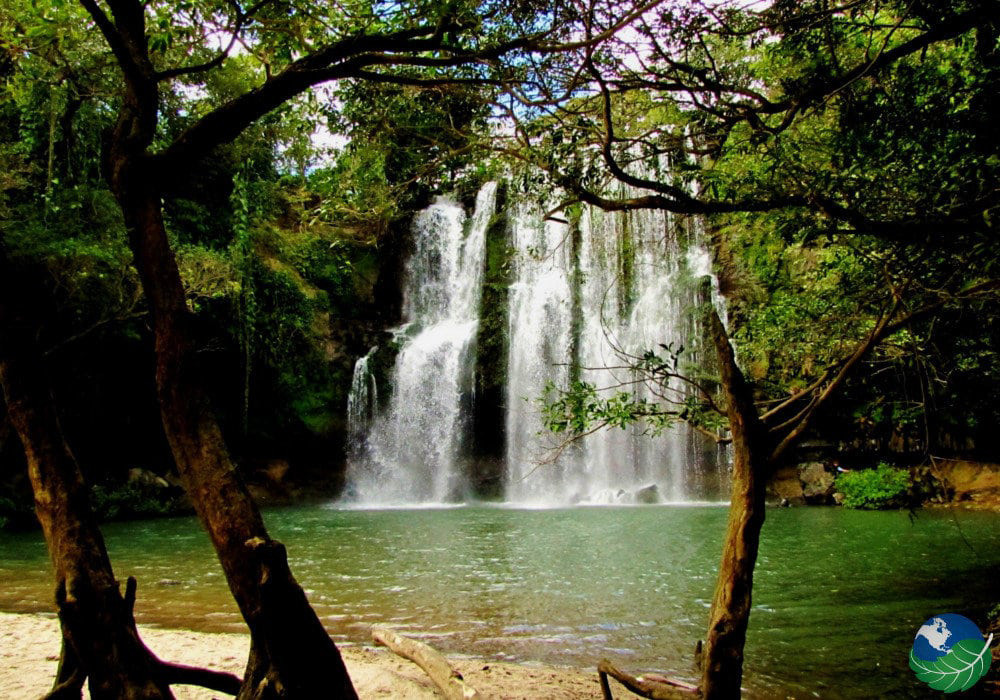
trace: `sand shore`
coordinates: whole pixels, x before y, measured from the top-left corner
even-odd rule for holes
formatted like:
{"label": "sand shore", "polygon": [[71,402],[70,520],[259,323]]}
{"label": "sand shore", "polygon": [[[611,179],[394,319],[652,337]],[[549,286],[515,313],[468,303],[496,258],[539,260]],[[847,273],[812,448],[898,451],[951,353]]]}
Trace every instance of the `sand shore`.
{"label": "sand shore", "polygon": [[[0,613],[0,696],[7,700],[37,699],[51,687],[57,664],[60,645],[58,624],[53,615]],[[451,658],[452,663],[484,697],[501,699],[532,698],[544,699],[601,698],[596,673],[567,668],[539,667],[479,660]],[[363,647],[347,647],[342,649],[350,673],[361,698],[394,698],[409,700],[441,697],[421,669],[383,649]],[[154,628],[140,625],[140,631],[147,646],[162,659],[241,674],[249,646],[248,638],[242,635],[201,633],[185,630]],[[176,698],[188,700],[207,700],[223,695],[187,686],[174,686]]]}

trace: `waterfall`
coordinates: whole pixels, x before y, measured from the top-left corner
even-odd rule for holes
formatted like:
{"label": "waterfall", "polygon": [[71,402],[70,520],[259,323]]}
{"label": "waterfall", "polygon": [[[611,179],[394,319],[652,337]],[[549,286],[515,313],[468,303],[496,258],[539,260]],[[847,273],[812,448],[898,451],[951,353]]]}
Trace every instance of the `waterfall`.
{"label": "waterfall", "polygon": [[352,457],[348,469],[348,488],[359,501],[369,503],[441,502],[459,500],[467,496],[467,475],[462,452],[468,436],[473,384],[472,379],[482,278],[485,232],[495,209],[496,183],[489,183],[478,193],[474,215],[468,220],[460,204],[443,197],[415,217],[412,228],[414,250],[407,263],[403,285],[403,325],[394,330],[394,343],[398,348],[391,378],[391,394],[385,411],[373,420],[367,435]]}
{"label": "waterfall", "polygon": [[649,210],[615,214],[584,206],[575,237],[566,225],[538,224],[539,215],[522,207],[515,219],[513,242],[517,255],[510,313],[510,346],[508,388],[507,498],[514,502],[537,503],[672,501],[719,498],[727,481],[717,454],[690,427],[679,423],[652,437],[645,426],[601,430],[559,449],[558,436],[545,435],[538,405],[531,400],[541,395],[547,381],[559,389],[568,388],[573,364],[580,366],[580,379],[595,384],[607,398],[623,391],[638,399],[683,401],[690,390],[677,379],[664,389],[647,385],[626,366],[649,349],[664,354],[661,344],[677,348],[688,344],[686,362],[699,362],[690,351],[691,339],[699,334],[692,309],[700,301],[697,282],[710,272],[710,255],[701,242],[700,222],[676,221],[666,212]]}
{"label": "waterfall", "polygon": [[507,499],[516,502],[544,500],[556,493],[567,493],[576,478],[562,456],[552,459],[554,439],[546,435],[537,401],[548,381],[561,390],[568,386],[572,341],[573,307],[573,260],[569,226],[551,220],[543,222],[540,208],[521,202],[513,213],[511,236],[514,251],[514,282],[511,287],[508,327],[509,338],[506,431]]}
{"label": "waterfall", "polygon": [[[495,459],[503,463],[504,500],[525,504],[617,503],[719,499],[726,491],[725,455],[686,424],[677,423],[652,436],[643,425],[601,430],[566,445],[545,429],[539,400],[547,386],[563,391],[576,379],[595,384],[605,398],[624,392],[639,400],[684,402],[692,389],[681,380],[653,387],[627,366],[650,349],[662,355],[682,347],[680,371],[704,365],[696,305],[713,302],[725,321],[725,308],[704,242],[703,221],[653,210],[613,214],[583,205],[565,219],[544,219],[545,206],[526,197],[508,197],[505,213],[505,234],[509,280],[502,283],[506,292],[506,348],[494,356],[504,367],[504,423],[496,428],[505,438]],[[473,497],[469,477],[473,468],[470,439],[475,403],[476,350],[485,261],[485,236],[496,210],[497,186],[491,182],[479,192],[471,218],[453,200],[442,198],[416,216],[412,225],[413,247],[403,279],[403,324],[394,330],[395,359],[390,375],[377,387],[372,366],[378,347],[357,361],[348,405],[351,439],[347,484],[354,498],[363,503],[448,502]],[[389,397],[380,410],[377,389]],[[707,295],[702,280],[711,278]]]}
{"label": "waterfall", "polygon": [[359,442],[364,440],[368,429],[376,413],[378,404],[378,395],[376,379],[370,365],[373,357],[380,347],[375,346],[364,356],[357,360],[353,369],[352,382],[347,404],[349,450],[353,450]]}

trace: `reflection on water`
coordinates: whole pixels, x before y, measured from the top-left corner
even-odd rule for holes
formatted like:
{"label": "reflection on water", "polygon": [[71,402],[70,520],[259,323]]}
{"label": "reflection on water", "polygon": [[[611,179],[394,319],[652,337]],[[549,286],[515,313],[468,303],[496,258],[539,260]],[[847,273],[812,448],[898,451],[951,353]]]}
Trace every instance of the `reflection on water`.
{"label": "reflection on water", "polygon": [[[329,630],[342,642],[365,642],[369,625],[380,621],[425,638],[447,653],[590,667],[604,655],[633,670],[656,669],[693,681],[692,649],[704,630],[726,516],[725,507],[654,507],[527,510],[484,508],[366,511],[308,507],[270,511],[266,517],[276,537],[287,543],[295,572]],[[912,520],[901,512],[868,513],[822,508],[770,510],[763,534],[748,644],[746,686],[763,697],[780,693],[797,697],[930,697],[906,667],[908,649],[918,625],[936,612],[960,612],[980,620],[996,595],[992,583],[1000,569],[1000,517],[988,513],[927,511]],[[192,518],[146,522],[109,524],[104,527],[118,577],[136,576],[140,583],[137,611],[139,621],[217,631],[244,630],[206,537]],[[46,611],[52,587],[45,549],[38,534],[0,535],[0,610]]]}

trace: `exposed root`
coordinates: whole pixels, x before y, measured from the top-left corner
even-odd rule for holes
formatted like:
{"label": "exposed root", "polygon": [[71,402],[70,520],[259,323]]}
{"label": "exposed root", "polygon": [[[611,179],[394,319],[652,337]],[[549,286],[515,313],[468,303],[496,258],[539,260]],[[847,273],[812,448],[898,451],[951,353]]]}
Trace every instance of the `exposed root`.
{"label": "exposed root", "polygon": [[[103,623],[116,628],[109,636],[113,641],[107,649],[117,649],[129,656],[133,663],[128,664],[134,673],[138,664],[147,669],[144,676],[149,685],[143,685],[138,691],[137,697],[171,697],[169,685],[193,685],[235,696],[239,693],[243,681],[234,674],[162,661],[141,641],[134,618],[137,583],[135,577],[129,577],[119,604],[119,614],[114,614]],[[43,700],[78,700],[89,674],[83,659],[77,648],[77,642],[86,643],[92,633],[87,616],[79,614],[80,601],[67,595],[66,584],[64,580],[58,587],[56,596],[63,635],[63,642],[59,669],[54,687]],[[90,663],[105,663],[109,661],[89,654]],[[126,680],[125,686],[134,680]]]}

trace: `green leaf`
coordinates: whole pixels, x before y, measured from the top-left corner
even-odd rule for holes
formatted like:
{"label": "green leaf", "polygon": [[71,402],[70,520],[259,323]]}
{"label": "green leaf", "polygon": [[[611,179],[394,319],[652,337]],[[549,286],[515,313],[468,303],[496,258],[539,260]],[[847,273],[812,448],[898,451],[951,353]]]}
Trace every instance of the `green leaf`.
{"label": "green leaf", "polygon": [[988,672],[991,660],[989,644],[992,639],[992,634],[988,640],[976,639],[963,640],[953,645],[948,654],[932,662],[924,661],[916,657],[911,648],[909,665],[915,672],[918,679],[926,683],[933,689],[947,693],[967,690]]}

